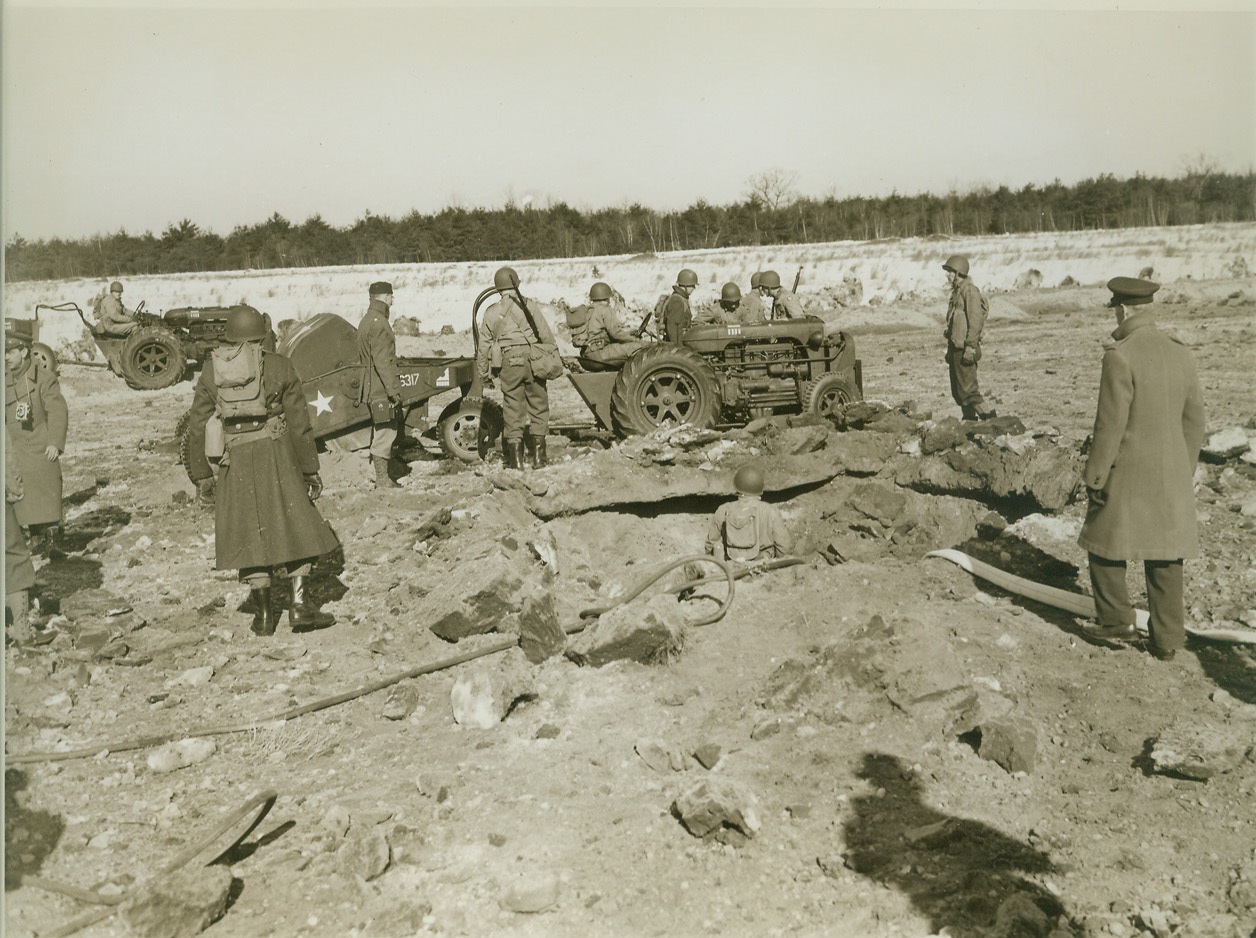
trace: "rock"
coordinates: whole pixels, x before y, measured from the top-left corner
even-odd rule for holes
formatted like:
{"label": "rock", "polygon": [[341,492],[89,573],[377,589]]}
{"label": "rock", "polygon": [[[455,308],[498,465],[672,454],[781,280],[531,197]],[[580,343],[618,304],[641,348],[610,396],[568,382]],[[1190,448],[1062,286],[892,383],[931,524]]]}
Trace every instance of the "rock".
{"label": "rock", "polygon": [[382,714],[387,720],[402,720],[410,716],[419,706],[421,699],[421,690],[415,682],[404,682],[393,686],[390,690],[383,709]]}
{"label": "rock", "polygon": [[420,323],[417,319],[407,316],[399,316],[392,319],[391,323],[393,331],[396,336],[402,336],[409,337],[421,335]]}
{"label": "rock", "polygon": [[858,512],[877,521],[886,528],[891,528],[906,508],[908,500],[907,495],[893,487],[881,482],[869,482],[858,485],[848,499],[848,504]]}
{"label": "rock", "polygon": [[1217,726],[1194,719],[1179,719],[1161,731],[1152,746],[1150,757],[1155,771],[1203,780],[1231,771],[1242,763],[1252,746],[1252,736],[1246,727]]}
{"label": "rock", "polygon": [[999,906],[991,938],[1045,938],[1051,927],[1049,916],[1024,892],[1017,892],[1009,896]]}
{"label": "rock", "polygon": [[904,833],[905,839],[912,845],[929,849],[935,849],[946,846],[961,834],[961,827],[958,819],[948,817],[938,822],[909,830]]}
{"label": "rock", "polygon": [[825,421],[819,424],[789,427],[779,434],[775,442],[774,448],[776,452],[788,455],[801,455],[815,452],[824,446],[832,429],[833,428]]}
{"label": "rock", "polygon": [[455,335],[455,330],[452,324],[445,323],[441,326],[440,333],[442,335]]}
{"label": "rock", "polygon": [[496,546],[485,556],[459,565],[433,588],[424,599],[427,607],[436,618],[430,628],[433,633],[447,642],[455,642],[467,636],[496,631],[517,632],[518,624],[517,611],[521,607],[520,594],[523,583],[519,555],[503,546]]}
{"label": "rock", "polygon": [[981,741],[978,752],[981,757],[994,762],[1010,773],[1021,772],[1032,772],[1035,766],[1037,742],[1036,728],[1025,718],[1005,717],[984,722],[980,727]]}
{"label": "rock", "polygon": [[168,689],[175,687],[199,687],[207,685],[214,675],[214,669],[211,665],[190,669],[177,676],[166,681],[163,686]]}
{"label": "rock", "polygon": [[956,735],[963,735],[986,724],[991,723],[1009,714],[1015,706],[1014,701],[1000,693],[987,687],[978,685],[973,688],[974,694],[957,713],[949,731]]}
{"label": "rock", "polygon": [[512,649],[495,664],[479,664],[471,672],[458,677],[451,691],[451,701],[454,719],[458,724],[487,729],[500,723],[519,699],[535,694],[532,670],[520,649]]}
{"label": "rock", "polygon": [[342,840],[351,828],[352,818],[349,809],[341,804],[333,804],[324,814],[319,823],[321,828],[330,833],[335,840]]}
{"label": "rock", "polygon": [[922,427],[921,438],[921,453],[926,454],[932,454],[957,447],[967,440],[967,435],[961,422],[956,417],[948,417],[935,423],[927,423]]}
{"label": "rock", "polygon": [[729,838],[729,831],[745,838],[753,838],[762,827],[758,812],[758,799],[750,789],[742,783],[727,779],[706,778],[680,795],[672,805],[672,812],[693,836],[704,839],[710,838],[725,842],[740,842],[738,837]]}
{"label": "rock", "polygon": [[82,589],[61,600],[60,613],[73,621],[88,617],[108,617],[131,611],[132,607],[127,601],[103,589]]}
{"label": "rock", "polygon": [[557,904],[560,893],[560,880],[557,875],[550,873],[525,873],[517,877],[508,885],[499,898],[499,906],[506,911],[521,913],[539,913],[551,908]]}
{"label": "rock", "polygon": [[677,600],[668,594],[656,594],[648,602],[620,605],[599,617],[595,623],[574,638],[566,654],[579,664],[600,667],[614,660],[632,660],[647,664],[664,663],[679,653],[684,643],[684,625]]}
{"label": "rock", "polygon": [[564,652],[567,644],[567,636],[560,624],[553,603],[552,593],[546,592],[539,595],[528,596],[524,600],[519,614],[520,632],[520,645],[527,660],[535,665]]}
{"label": "rock", "polygon": [[1230,458],[1239,456],[1251,449],[1246,432],[1242,428],[1234,427],[1212,434],[1204,445],[1201,451],[1201,458],[1210,462],[1223,462]]}
{"label": "rock", "polygon": [[214,865],[180,869],[142,884],[120,905],[119,914],[131,934],[139,938],[188,938],[199,934],[224,915],[234,876],[227,867]]}
{"label": "rock", "polygon": [[388,841],[383,831],[376,828],[349,836],[338,852],[339,867],[345,874],[369,881],[379,877],[388,867],[391,860],[391,853]]}
{"label": "rock", "polygon": [[1043,281],[1043,275],[1039,270],[1031,268],[1018,275],[1014,283],[1013,289],[1017,290],[1032,289],[1036,289],[1040,287]]}
{"label": "rock", "polygon": [[687,760],[683,752],[673,747],[669,747],[660,740],[648,739],[642,739],[635,744],[634,749],[644,762],[652,769],[657,772],[664,773],[671,771],[684,771],[687,767]]}
{"label": "rock", "polygon": [[150,770],[159,774],[165,774],[206,760],[216,752],[217,746],[213,738],[191,738],[168,743],[148,755],[146,761]]}
{"label": "rock", "polygon": [[701,745],[694,750],[693,755],[702,767],[709,770],[713,768],[719,761],[722,755],[722,748],[718,745],[709,743]]}
{"label": "rock", "polygon": [[561,728],[553,723],[543,723],[537,730],[535,734],[535,739],[554,739],[561,735]]}

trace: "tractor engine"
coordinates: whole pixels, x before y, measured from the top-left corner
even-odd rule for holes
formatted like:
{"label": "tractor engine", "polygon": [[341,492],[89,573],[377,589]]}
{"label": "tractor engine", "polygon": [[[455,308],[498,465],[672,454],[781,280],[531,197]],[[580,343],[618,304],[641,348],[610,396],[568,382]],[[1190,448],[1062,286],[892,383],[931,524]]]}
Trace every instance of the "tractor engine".
{"label": "tractor engine", "polygon": [[729,344],[722,352],[707,357],[721,379],[721,395],[726,416],[738,421],[769,415],[779,409],[796,405],[799,399],[800,382],[806,379],[808,366],[797,359],[797,347],[793,342],[757,341],[751,339],[742,344]]}

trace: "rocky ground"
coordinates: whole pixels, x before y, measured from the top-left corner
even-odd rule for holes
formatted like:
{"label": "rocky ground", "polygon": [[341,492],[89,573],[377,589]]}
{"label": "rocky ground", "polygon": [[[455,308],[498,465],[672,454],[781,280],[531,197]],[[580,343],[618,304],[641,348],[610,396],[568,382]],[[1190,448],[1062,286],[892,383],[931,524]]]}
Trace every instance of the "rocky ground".
{"label": "rocky ground", "polygon": [[[321,632],[253,637],[233,574],[213,571],[213,524],[173,457],[173,424],[190,403],[190,385],[140,394],[104,371],[62,369],[73,424],[65,464],[68,521],[62,550],[41,563],[39,595],[51,644],[6,655],[5,935],[64,934],[94,913],[82,936],[196,934],[235,936],[579,935],[1234,936],[1256,935],[1256,647],[1194,638],[1174,663],[1086,639],[1076,618],[991,587],[926,552],[951,546],[1026,577],[1081,592],[1086,581],[1073,488],[1093,410],[1108,311],[1068,288],[1006,295],[1027,316],[990,322],[981,377],[1001,418],[976,437],[952,420],[937,330],[872,328],[858,335],[869,407],[844,431],[805,420],[770,422],[726,434],[667,433],[606,448],[594,437],[552,438],[553,467],[526,476],[440,460],[431,439],[409,454],[398,493],[374,493],[361,455],[327,453],[321,506],[345,547],[318,570],[317,591],[338,624]],[[1256,503],[1253,281],[1176,284],[1160,317],[1196,351],[1217,446],[1197,475],[1204,557],[1187,565],[1191,624],[1198,629],[1256,630]],[[708,514],[730,493],[732,469],[752,458],[768,467],[770,492],[800,541],[802,564],[739,579],[731,602],[717,583],[675,597],[686,573],[675,569],[596,621],[579,612],[613,604],[673,560],[700,551]],[[575,393],[555,382],[555,416],[568,423],[587,420]],[[216,832],[268,790],[274,805],[246,835],[256,809]]]}

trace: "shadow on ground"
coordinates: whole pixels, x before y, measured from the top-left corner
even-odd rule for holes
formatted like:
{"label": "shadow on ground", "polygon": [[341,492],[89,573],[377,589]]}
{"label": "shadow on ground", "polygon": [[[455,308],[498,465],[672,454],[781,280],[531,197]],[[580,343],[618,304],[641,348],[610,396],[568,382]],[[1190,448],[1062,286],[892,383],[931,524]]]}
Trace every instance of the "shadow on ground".
{"label": "shadow on ground", "polygon": [[846,865],[861,875],[904,894],[929,921],[934,933],[944,930],[956,938],[1010,938],[1021,935],[1046,934],[1066,911],[1057,897],[1025,875],[1049,873],[1053,868],[1048,855],[983,823],[946,814],[926,805],[920,778],[898,757],[883,753],[866,752],[857,774],[875,790],[851,800],[852,815],[845,825]]}
{"label": "shadow on ground", "polygon": [[20,888],[24,876],[38,876],[44,862],[56,847],[65,829],[65,822],[60,816],[25,808],[22,803],[25,799],[18,794],[27,788],[28,780],[26,774],[19,769],[13,768],[5,771],[5,805],[4,828],[5,837],[4,866],[5,892]]}

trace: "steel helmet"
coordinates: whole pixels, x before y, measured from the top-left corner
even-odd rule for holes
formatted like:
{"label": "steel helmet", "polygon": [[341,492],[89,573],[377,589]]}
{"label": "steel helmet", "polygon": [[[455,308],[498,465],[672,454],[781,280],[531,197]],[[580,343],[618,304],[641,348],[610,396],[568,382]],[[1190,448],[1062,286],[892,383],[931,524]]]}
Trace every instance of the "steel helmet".
{"label": "steel helmet", "polygon": [[738,469],[734,477],[734,486],[739,493],[751,495],[760,495],[764,491],[765,481],[763,471],[755,465],[745,465]]}
{"label": "steel helmet", "polygon": [[259,340],[266,338],[268,330],[264,317],[260,312],[251,306],[243,305],[233,308],[228,314],[225,325],[224,335],[227,340],[234,343],[241,343],[246,341]]}
{"label": "steel helmet", "polygon": [[781,287],[781,282],[779,274],[773,270],[763,271],[760,275],[759,286],[770,290]]}
{"label": "steel helmet", "polygon": [[952,271],[962,276],[967,276],[969,272],[969,263],[966,257],[959,255],[954,255],[949,257],[943,266],[943,270]]}
{"label": "steel helmet", "polygon": [[757,289],[761,284],[761,272],[756,272],[751,275],[750,282],[750,286],[752,290]]}
{"label": "steel helmet", "polygon": [[741,291],[737,284],[733,282],[728,282],[723,287],[721,293],[721,302],[740,302],[741,298]]}
{"label": "steel helmet", "polygon": [[119,282],[116,281],[111,284],[109,288],[110,292],[115,292],[119,293],[123,292],[123,285]]}
{"label": "steel helmet", "polygon": [[682,286],[697,286],[698,282],[698,275],[694,270],[686,268],[681,270],[678,274],[676,284]]}
{"label": "steel helmet", "polygon": [[613,292],[610,286],[604,282],[595,282],[591,287],[589,291],[589,299],[594,301],[601,300],[607,300],[611,298]]}
{"label": "steel helmet", "polygon": [[494,274],[494,286],[499,290],[506,290],[518,287],[520,281],[518,275],[514,269],[509,267],[502,267]]}

